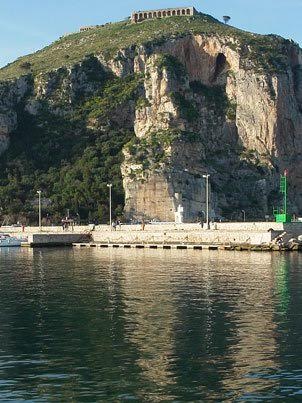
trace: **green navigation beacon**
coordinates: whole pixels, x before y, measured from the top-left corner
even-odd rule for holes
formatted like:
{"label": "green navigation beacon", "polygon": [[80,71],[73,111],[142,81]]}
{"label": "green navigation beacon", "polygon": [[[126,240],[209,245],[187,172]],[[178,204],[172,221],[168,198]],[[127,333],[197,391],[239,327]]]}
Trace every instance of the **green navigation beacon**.
{"label": "green navigation beacon", "polygon": [[275,215],[276,222],[283,223],[287,223],[291,222],[291,215],[287,213],[287,185],[288,187],[287,180],[287,169],[286,171],[285,169],[283,177],[281,174],[280,183],[280,192],[283,196],[283,207],[276,210],[274,210],[274,217]]}

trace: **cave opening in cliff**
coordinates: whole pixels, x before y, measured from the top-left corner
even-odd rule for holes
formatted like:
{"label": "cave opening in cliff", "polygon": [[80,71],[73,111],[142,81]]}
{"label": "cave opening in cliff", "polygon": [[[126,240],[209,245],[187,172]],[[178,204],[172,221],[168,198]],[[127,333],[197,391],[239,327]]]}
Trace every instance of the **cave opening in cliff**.
{"label": "cave opening in cliff", "polygon": [[223,53],[219,53],[216,59],[214,72],[212,80],[213,82],[217,80],[217,79],[225,70],[227,66],[227,61],[225,56]]}

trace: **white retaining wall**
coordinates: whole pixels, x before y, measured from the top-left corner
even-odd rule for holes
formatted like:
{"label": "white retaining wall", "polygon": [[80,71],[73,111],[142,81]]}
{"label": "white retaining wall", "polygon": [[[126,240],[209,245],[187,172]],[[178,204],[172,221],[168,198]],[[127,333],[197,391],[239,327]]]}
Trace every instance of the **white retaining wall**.
{"label": "white retaining wall", "polygon": [[205,231],[154,231],[133,231],[129,232],[116,230],[111,232],[107,231],[99,231],[93,232],[93,241],[101,243],[132,244],[135,243],[139,244],[143,243],[148,244],[211,244],[217,245],[221,244],[244,243],[254,245],[258,245],[262,243],[269,243],[277,234],[273,232],[228,231],[211,230]]}

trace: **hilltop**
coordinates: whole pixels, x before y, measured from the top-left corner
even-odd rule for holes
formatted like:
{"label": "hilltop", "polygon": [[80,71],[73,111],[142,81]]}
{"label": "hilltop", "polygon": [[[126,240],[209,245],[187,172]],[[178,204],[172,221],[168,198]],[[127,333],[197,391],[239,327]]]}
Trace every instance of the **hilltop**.
{"label": "hilltop", "polygon": [[222,37],[230,37],[235,40],[229,44],[235,49],[240,49],[242,45],[249,46],[249,55],[262,67],[277,70],[284,64],[284,47],[288,41],[280,37],[272,35],[260,35],[246,32],[222,23],[208,15],[201,14],[191,17],[173,17],[147,21],[137,24],[133,24],[129,21],[111,23],[88,31],[71,34],[61,38],[38,52],[20,58],[14,62],[0,69],[0,80],[13,79],[22,75],[30,73],[34,75],[51,71],[63,67],[70,67],[90,55],[100,55],[106,60],[113,58],[120,49],[136,46],[153,44],[160,44],[172,38],[178,38],[188,35],[204,34],[209,35],[218,35]]}

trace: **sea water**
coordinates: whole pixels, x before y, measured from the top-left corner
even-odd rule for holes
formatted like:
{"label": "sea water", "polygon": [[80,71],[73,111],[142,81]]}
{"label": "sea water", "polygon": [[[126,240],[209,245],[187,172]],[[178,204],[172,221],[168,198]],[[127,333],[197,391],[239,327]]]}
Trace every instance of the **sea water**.
{"label": "sea water", "polygon": [[73,401],[77,402],[110,401],[147,401],[151,402],[174,401],[270,401],[275,399],[302,398],[302,254],[231,252],[227,251],[88,249],[11,249],[0,249],[0,401]]}

